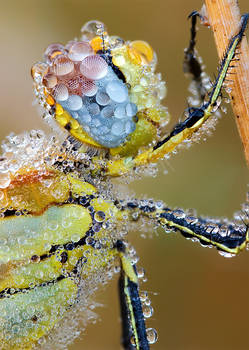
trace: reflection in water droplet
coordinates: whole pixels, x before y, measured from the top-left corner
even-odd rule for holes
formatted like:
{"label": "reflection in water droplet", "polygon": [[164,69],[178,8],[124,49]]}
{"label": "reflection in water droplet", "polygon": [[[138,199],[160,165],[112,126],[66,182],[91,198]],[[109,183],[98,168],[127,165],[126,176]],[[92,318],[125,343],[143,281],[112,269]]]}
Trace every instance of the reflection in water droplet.
{"label": "reflection in water droplet", "polygon": [[10,174],[8,173],[0,173],[0,188],[2,188],[3,189],[8,187],[11,181]]}
{"label": "reflection in water droplet", "polygon": [[144,305],[143,308],[143,314],[145,318],[150,318],[153,314],[154,310],[153,309],[150,305]]}
{"label": "reflection in water droplet", "polygon": [[149,344],[153,344],[158,340],[158,336],[156,330],[153,328],[147,328],[146,331],[147,335],[147,339]]}

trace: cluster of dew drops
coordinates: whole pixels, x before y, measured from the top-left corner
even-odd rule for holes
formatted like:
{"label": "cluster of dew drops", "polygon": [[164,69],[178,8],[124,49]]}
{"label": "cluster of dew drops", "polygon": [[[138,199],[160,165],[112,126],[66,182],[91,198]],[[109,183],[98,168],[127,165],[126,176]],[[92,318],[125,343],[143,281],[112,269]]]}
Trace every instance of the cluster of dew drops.
{"label": "cluster of dew drops", "polygon": [[84,130],[88,133],[98,142],[102,145],[108,147],[117,147],[123,142],[127,136],[135,130],[135,123],[133,119],[137,111],[137,106],[129,101],[128,90],[126,84],[119,79],[105,60],[100,54],[96,54],[89,41],[89,37],[84,34],[90,30],[101,34],[104,30],[104,25],[91,21],[86,24],[82,29],[83,33],[81,41],[71,41],[65,46],[57,43],[49,45],[45,52],[45,59],[48,65],[48,70],[43,79],[43,84],[52,94],[54,98],[63,108],[67,110],[74,119],[78,120],[80,124],[84,126]]}

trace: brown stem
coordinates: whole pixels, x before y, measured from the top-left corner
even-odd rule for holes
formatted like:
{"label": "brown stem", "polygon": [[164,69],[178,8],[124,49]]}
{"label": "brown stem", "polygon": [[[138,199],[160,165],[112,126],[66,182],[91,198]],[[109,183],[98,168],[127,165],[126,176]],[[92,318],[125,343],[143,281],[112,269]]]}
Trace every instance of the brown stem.
{"label": "brown stem", "polygon": [[[232,106],[240,136],[243,144],[247,163],[249,166],[249,50],[246,36],[242,40],[239,50],[242,53],[236,57],[241,60],[233,62],[236,67],[235,74],[228,77],[230,79],[234,81],[231,86],[232,90],[230,95],[232,102]],[[240,11],[236,0],[205,0],[207,16],[214,34],[218,54],[220,59],[223,57],[225,50],[232,35],[236,34],[238,32],[241,18]]]}

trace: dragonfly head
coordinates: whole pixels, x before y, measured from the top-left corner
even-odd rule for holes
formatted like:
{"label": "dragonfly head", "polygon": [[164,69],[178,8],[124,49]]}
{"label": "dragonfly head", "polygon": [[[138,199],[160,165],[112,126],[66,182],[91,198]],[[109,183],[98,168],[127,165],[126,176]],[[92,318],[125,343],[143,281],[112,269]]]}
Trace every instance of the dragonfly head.
{"label": "dragonfly head", "polygon": [[44,54],[44,62],[36,63],[32,68],[32,76],[34,80],[36,94],[40,103],[45,109],[44,117],[72,136],[82,144],[102,149],[108,150],[111,156],[125,156],[138,153],[139,149],[152,145],[160,136],[160,131],[166,124],[168,120],[167,110],[159,103],[166,93],[165,84],[161,79],[160,75],[155,74],[156,56],[149,44],[143,41],[125,41],[116,36],[108,36],[105,27],[100,21],[90,21],[83,26],[80,40],[69,41],[65,46],[58,43],[49,45]]}

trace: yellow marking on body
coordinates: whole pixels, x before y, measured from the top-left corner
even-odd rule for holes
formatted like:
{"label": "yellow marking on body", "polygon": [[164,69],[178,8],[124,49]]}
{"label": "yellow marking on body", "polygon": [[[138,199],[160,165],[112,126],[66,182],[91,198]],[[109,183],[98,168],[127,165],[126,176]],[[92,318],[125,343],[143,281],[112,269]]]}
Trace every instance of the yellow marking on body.
{"label": "yellow marking on body", "polygon": [[125,272],[125,273],[133,283],[138,284],[138,278],[135,272],[130,260],[124,253],[120,252],[120,258],[122,263],[122,267]]}
{"label": "yellow marking on body", "polygon": [[129,291],[128,282],[128,278],[126,274],[124,277],[125,284],[124,282],[124,292],[126,296],[127,306],[129,310],[130,318],[130,320],[132,327],[134,338],[135,338],[136,350],[139,350],[140,348],[139,343],[139,339],[137,331],[135,318],[132,304]]}
{"label": "yellow marking on body", "polygon": [[66,176],[62,173],[55,171],[40,172],[34,171],[28,171],[26,170],[16,176],[5,190],[5,194],[4,198],[0,200],[0,208],[7,208],[11,207],[15,210],[26,210],[35,215],[42,213],[51,203],[58,203],[63,202],[69,197],[69,184]]}
{"label": "yellow marking on body", "polygon": [[95,194],[97,191],[95,187],[89,183],[87,182],[85,182],[69,174],[67,176],[71,186],[70,185],[70,189],[71,191],[73,196],[81,196]]}
{"label": "yellow marking on body", "polygon": [[78,289],[78,285],[71,279],[67,278],[52,284],[50,284],[30,290],[25,293],[19,293],[12,295],[8,298],[1,299],[0,306],[0,321],[2,325],[0,329],[0,333],[1,349],[8,350],[27,350],[33,348],[33,344],[37,342],[40,338],[46,334],[62,319],[69,308],[74,304],[77,297]]}
{"label": "yellow marking on body", "polygon": [[65,126],[70,125],[70,130],[67,131],[78,140],[82,142],[98,148],[103,148],[103,146],[102,146],[95,141],[85,132],[83,128],[68,112],[64,110],[63,114],[62,112],[61,114],[61,110],[59,110],[59,114],[55,113],[54,117],[57,122],[64,128]]}
{"label": "yellow marking on body", "polygon": [[229,248],[222,244],[211,240],[204,236],[197,234],[191,230],[185,227],[175,223],[171,221],[169,221],[164,218],[163,218],[162,222],[166,224],[170,227],[174,227],[180,230],[198,238],[219,248],[220,248],[225,251],[233,254],[237,254],[245,248],[247,241],[247,240],[241,244],[241,245],[234,248]]}
{"label": "yellow marking on body", "polygon": [[55,206],[48,208],[41,216],[19,216],[7,217],[0,220],[0,239],[7,243],[0,246],[0,263],[7,263],[10,261],[22,261],[27,259],[34,255],[40,256],[48,252],[52,245],[64,244],[71,241],[77,241],[84,236],[86,231],[90,228],[92,221],[91,217],[87,209],[79,205],[71,204],[66,204],[59,207]]}

